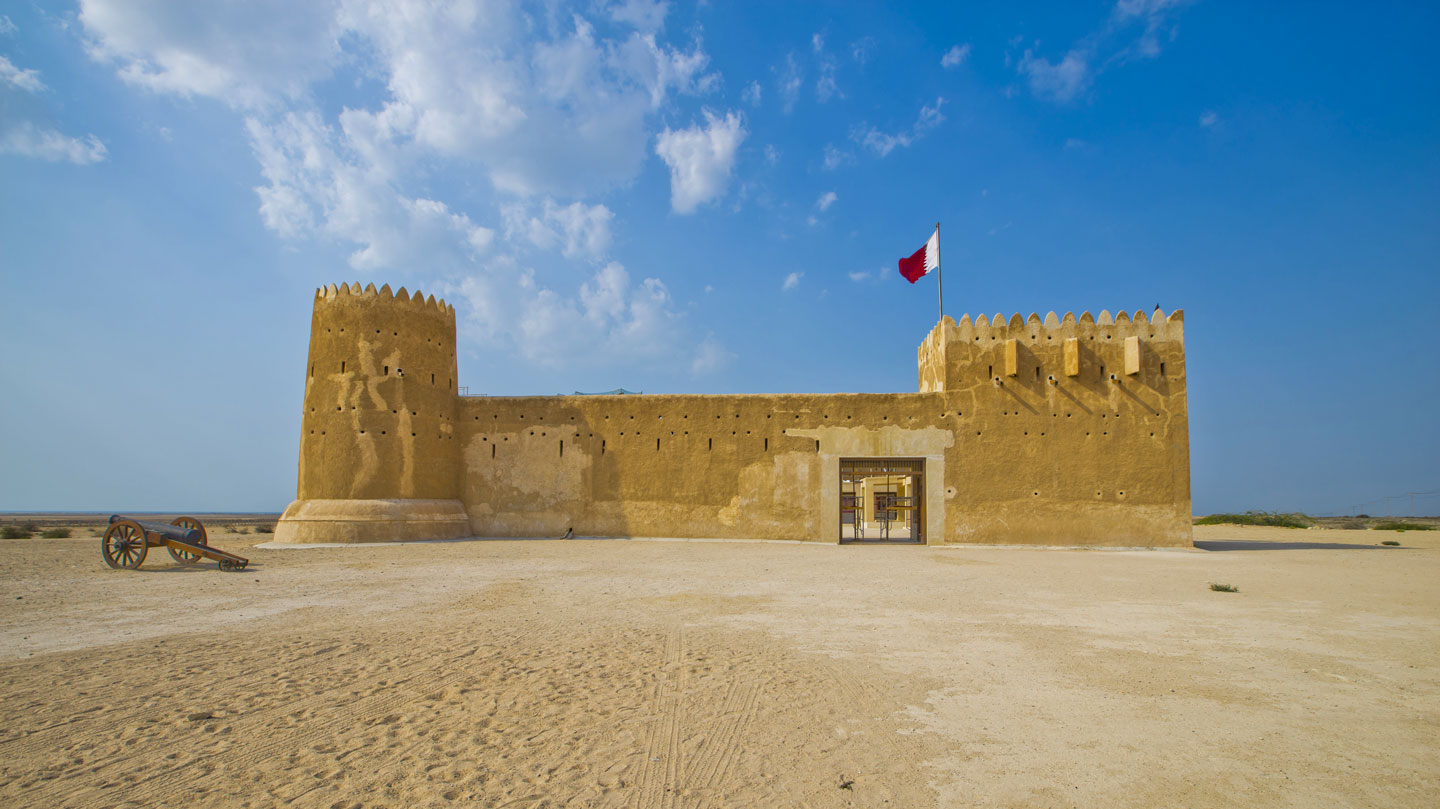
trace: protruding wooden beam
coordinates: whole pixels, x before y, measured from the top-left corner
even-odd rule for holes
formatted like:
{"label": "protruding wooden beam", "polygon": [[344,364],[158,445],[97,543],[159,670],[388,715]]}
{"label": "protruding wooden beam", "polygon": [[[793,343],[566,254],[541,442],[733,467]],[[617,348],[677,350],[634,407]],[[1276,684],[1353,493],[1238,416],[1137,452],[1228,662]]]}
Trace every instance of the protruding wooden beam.
{"label": "protruding wooden beam", "polygon": [[1064,341],[1064,348],[1063,363],[1065,375],[1073,377],[1080,375],[1080,361],[1079,342],[1078,338],[1066,338]]}

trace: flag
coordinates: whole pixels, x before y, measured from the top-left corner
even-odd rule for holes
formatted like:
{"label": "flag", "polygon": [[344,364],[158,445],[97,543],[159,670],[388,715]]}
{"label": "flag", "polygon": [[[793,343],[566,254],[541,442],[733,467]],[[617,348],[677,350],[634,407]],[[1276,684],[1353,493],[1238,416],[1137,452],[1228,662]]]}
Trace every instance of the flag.
{"label": "flag", "polygon": [[940,264],[938,233],[938,227],[925,245],[909,257],[900,259],[898,263],[900,274],[908,281],[913,284],[921,277],[938,268]]}

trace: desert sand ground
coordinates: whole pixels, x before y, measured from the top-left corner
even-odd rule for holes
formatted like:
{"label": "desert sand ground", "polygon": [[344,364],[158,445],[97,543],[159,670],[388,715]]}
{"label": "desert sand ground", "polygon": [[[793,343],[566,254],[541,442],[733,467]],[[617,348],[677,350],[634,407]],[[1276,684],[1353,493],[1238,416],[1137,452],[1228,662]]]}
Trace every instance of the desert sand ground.
{"label": "desert sand ground", "polygon": [[[298,550],[254,548],[269,536],[212,531],[212,544],[252,557],[251,570],[225,575],[209,564],[183,567],[155,548],[139,573],[104,568],[95,537],[0,542],[0,806],[19,806],[1030,807],[1437,807],[1440,791],[1440,534],[1219,527],[1197,528],[1199,550],[1112,551],[676,541],[488,541]],[[1211,592],[1207,582],[1235,583],[1238,594]]]}

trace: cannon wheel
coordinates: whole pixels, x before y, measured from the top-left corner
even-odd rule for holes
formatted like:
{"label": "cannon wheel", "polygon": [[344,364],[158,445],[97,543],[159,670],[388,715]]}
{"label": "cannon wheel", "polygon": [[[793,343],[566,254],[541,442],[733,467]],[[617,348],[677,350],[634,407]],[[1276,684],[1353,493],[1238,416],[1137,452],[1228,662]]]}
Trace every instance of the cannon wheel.
{"label": "cannon wheel", "polygon": [[[187,516],[183,516],[173,520],[171,524],[181,528],[198,530],[200,534],[199,545],[208,545],[208,536],[202,523],[195,519]],[[167,549],[174,560],[181,563],[194,563],[202,559],[201,555],[167,546]]]}
{"label": "cannon wheel", "polygon": [[144,560],[148,549],[148,544],[144,530],[135,522],[128,520],[118,520],[108,527],[102,539],[102,554],[108,566],[115,569],[138,569]]}

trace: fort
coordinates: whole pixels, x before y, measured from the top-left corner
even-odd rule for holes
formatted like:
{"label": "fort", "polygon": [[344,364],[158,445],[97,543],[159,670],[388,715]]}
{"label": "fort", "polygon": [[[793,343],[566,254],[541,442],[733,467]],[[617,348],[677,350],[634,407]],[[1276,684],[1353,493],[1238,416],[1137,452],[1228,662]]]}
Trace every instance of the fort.
{"label": "fort", "polygon": [[454,538],[576,536],[782,539],[833,543],[884,540],[928,543],[1181,546],[1192,541],[1183,313],[1020,316],[942,318],[918,347],[918,392],[878,394],[470,396],[459,393],[455,309],[432,296],[341,284],[315,293],[303,408],[297,493],[276,527],[277,543],[343,543]]}

